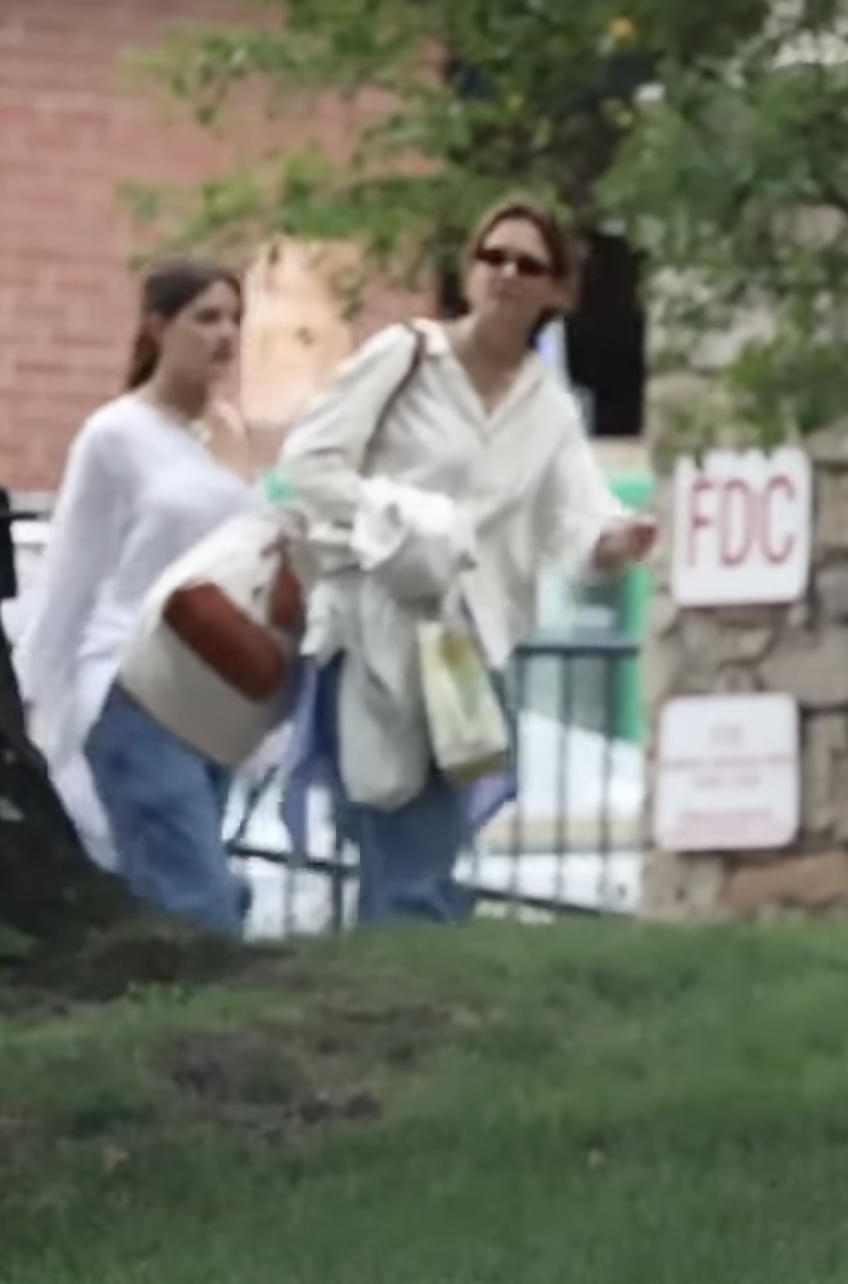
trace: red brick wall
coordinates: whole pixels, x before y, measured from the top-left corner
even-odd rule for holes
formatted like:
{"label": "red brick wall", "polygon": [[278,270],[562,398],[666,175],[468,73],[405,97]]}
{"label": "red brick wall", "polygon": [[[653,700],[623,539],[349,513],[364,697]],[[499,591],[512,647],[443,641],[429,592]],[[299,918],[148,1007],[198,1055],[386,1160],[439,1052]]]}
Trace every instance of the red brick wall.
{"label": "red brick wall", "polygon": [[[175,20],[222,20],[239,11],[235,0],[0,0],[0,484],[18,488],[53,488],[60,473],[68,443],[86,414],[120,387],[133,328],[134,286],[126,266],[137,236],[117,191],[122,181],[198,183],[225,167],[238,147],[243,153],[268,126],[235,131],[224,141],[213,139],[157,100],[152,91],[128,88],[124,61],[134,52],[155,46]],[[357,124],[357,114],[328,97],[318,111],[287,112],[283,123],[274,126],[281,147],[316,133],[340,149],[349,143]],[[372,323],[379,319],[381,300],[369,310]]]}

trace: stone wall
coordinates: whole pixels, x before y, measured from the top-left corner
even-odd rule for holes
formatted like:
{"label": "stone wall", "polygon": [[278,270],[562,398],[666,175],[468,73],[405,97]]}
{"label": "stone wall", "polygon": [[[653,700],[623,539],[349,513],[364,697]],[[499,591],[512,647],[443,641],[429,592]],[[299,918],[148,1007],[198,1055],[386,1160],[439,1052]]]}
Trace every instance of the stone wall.
{"label": "stone wall", "polygon": [[655,564],[656,585],[645,655],[645,695],[652,728],[651,759],[659,711],[666,700],[679,695],[725,692],[785,691],[797,699],[801,709],[802,823],[797,842],[791,851],[695,855],[653,850],[649,829],[643,900],[645,917],[675,921],[716,921],[808,913],[827,914],[848,910],[848,423],[816,435],[808,444],[815,468],[815,522],[813,564],[807,599],[790,607],[698,611],[678,609],[670,592],[671,479],[663,477],[658,485],[662,537]]}

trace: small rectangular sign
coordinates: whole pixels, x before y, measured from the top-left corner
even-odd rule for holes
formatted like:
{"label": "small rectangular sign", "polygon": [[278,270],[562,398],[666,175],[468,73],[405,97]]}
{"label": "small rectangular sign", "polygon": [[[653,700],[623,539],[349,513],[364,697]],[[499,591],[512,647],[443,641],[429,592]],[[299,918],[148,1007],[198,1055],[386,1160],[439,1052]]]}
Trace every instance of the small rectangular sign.
{"label": "small rectangular sign", "polygon": [[796,701],[781,692],[746,695],[685,696],[668,701],[661,713],[658,736],[653,827],[655,844],[663,851],[682,852],[780,849],[792,843],[800,827],[799,713]]}

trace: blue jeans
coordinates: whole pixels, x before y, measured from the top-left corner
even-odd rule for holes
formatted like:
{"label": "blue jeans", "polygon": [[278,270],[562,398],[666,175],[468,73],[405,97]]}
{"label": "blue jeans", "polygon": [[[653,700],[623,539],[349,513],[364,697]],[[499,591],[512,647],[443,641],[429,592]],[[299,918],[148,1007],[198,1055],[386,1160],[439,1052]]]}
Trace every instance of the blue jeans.
{"label": "blue jeans", "polygon": [[100,799],[106,813],[119,860],[119,870],[138,899],[214,933],[239,934],[249,902],[244,882],[231,871],[223,839],[223,818],[230,782],[229,773],[198,755],[154,721],[118,684],[113,686],[87,740],[85,752]]}
{"label": "blue jeans", "polygon": [[335,821],[339,834],[359,850],[359,890],[357,920],[360,926],[406,922],[456,923],[468,919],[474,910],[475,896],[455,883],[454,871],[459,855],[471,835],[461,793],[433,769],[424,789],[407,804],[390,812],[348,801],[339,776],[338,697],[343,662],[337,659],[320,672],[316,714],[316,730],[321,754],[329,764]]}

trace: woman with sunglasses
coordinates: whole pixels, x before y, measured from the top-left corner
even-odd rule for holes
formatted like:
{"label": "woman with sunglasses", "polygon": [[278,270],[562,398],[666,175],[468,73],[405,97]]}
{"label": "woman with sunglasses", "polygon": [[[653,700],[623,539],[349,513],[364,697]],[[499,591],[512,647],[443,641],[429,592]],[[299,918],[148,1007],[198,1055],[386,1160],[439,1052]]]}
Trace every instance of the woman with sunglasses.
{"label": "woman with sunglasses", "polygon": [[[458,594],[494,675],[502,673],[513,652],[534,628],[536,576],[545,561],[558,560],[576,574],[586,569],[617,571],[646,556],[655,538],[653,520],[625,512],[608,489],[590,451],[573,397],[532,349],[539,331],[572,304],[577,290],[577,258],[553,211],[520,196],[489,211],[470,240],[466,263],[467,315],[451,323],[417,322],[424,350],[416,366],[411,328],[393,325],[367,342],[290,432],[280,461],[297,502],[315,524],[353,528],[361,511],[366,478],[378,477],[449,497],[470,521],[475,543],[473,566],[457,566],[444,594]],[[361,566],[348,576],[328,575],[314,595],[307,649],[315,655],[313,695],[302,699],[295,722],[286,819],[296,841],[305,842],[297,824],[305,791],[319,780],[332,782],[339,830],[358,848],[360,877],[358,918],[361,925],[415,919],[448,922],[466,917],[473,906],[454,881],[455,862],[477,828],[514,793],[515,779],[496,778],[460,790],[430,765],[408,802],[383,808],[351,801],[345,767],[361,749],[355,723],[345,712],[345,681],[354,682],[382,643],[377,622],[363,620],[362,591],[369,574]],[[389,413],[374,431],[387,398],[400,388]]]}

